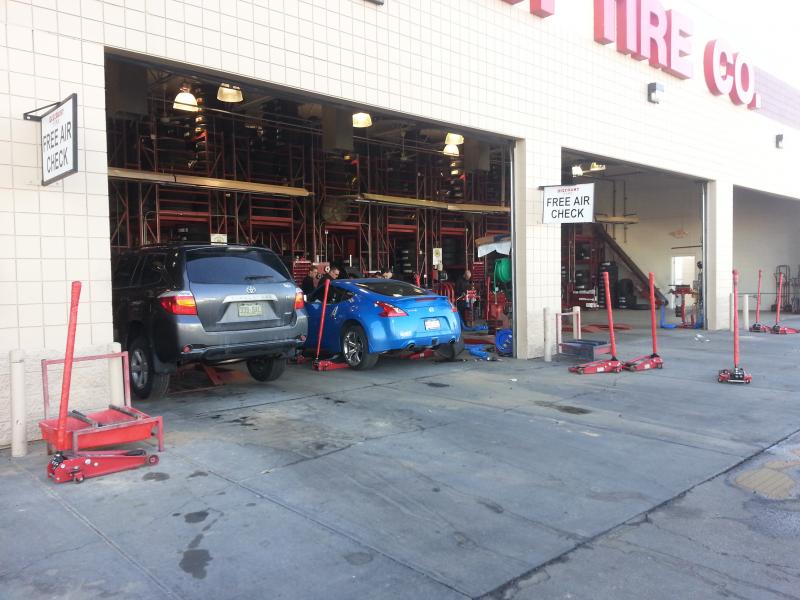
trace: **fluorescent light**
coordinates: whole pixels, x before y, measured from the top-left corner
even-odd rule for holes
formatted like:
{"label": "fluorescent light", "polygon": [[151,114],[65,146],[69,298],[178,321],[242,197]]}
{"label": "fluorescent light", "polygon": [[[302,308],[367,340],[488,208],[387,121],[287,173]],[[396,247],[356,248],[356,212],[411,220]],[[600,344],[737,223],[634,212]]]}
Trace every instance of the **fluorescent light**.
{"label": "fluorescent light", "polygon": [[237,103],[243,101],[243,95],[240,87],[226,83],[221,83],[218,89],[217,96],[218,100],[229,103]]}
{"label": "fluorescent light", "polygon": [[457,169],[452,169],[451,171],[451,175],[457,176],[461,172]]}
{"label": "fluorescent light", "polygon": [[455,144],[447,144],[443,150],[443,153],[448,156],[459,156],[459,147]]}
{"label": "fluorescent light", "polygon": [[598,162],[592,162],[589,169],[590,172],[602,171],[606,170],[606,165],[597,163]]}
{"label": "fluorescent light", "polygon": [[580,164],[576,165],[574,165],[571,170],[572,172],[572,176],[574,177],[578,177],[583,176],[584,172]]}
{"label": "fluorescent light", "polygon": [[460,145],[464,143],[464,138],[462,135],[454,133],[447,133],[445,143],[447,145]]}
{"label": "fluorescent light", "polygon": [[371,117],[368,113],[360,112],[353,114],[352,119],[352,123],[354,128],[367,128],[372,126],[372,121]]}
{"label": "fluorescent light", "polygon": [[196,112],[199,110],[195,96],[191,92],[188,83],[184,83],[175,98],[173,105],[173,109],[191,112]]}

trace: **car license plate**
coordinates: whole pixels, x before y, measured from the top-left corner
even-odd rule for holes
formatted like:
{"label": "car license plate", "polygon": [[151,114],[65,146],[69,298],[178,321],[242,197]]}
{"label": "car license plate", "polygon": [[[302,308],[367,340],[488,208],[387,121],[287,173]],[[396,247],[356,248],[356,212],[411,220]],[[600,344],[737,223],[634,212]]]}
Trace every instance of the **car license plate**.
{"label": "car license plate", "polygon": [[425,319],[424,323],[426,331],[435,330],[440,329],[440,322],[438,318],[433,319]]}
{"label": "car license plate", "polygon": [[239,317],[248,317],[261,316],[263,313],[263,309],[260,303],[238,303],[238,313]]}

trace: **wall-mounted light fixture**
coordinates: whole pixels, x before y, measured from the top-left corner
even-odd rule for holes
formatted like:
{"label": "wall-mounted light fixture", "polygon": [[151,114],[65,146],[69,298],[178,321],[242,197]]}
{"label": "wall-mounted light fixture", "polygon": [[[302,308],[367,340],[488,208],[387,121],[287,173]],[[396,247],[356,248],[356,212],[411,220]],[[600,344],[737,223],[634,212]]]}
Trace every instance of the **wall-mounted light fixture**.
{"label": "wall-mounted light fixture", "polygon": [[360,112],[353,114],[352,119],[352,123],[354,128],[367,128],[372,126],[372,121],[371,117],[368,113]]}
{"label": "wall-mounted light fixture", "polygon": [[177,110],[181,110],[189,112],[198,112],[198,107],[196,97],[190,92],[190,87],[188,83],[183,83],[179,92],[176,96],[172,107]]}
{"label": "wall-mounted light fixture", "polygon": [[237,103],[243,101],[243,95],[240,87],[226,83],[221,83],[218,89],[217,96],[218,100],[229,103]]}
{"label": "wall-mounted light fixture", "polygon": [[664,87],[661,83],[652,82],[647,85],[648,99],[649,103],[659,104],[664,93]]}
{"label": "wall-mounted light fixture", "polygon": [[784,134],[777,134],[775,138],[775,145],[777,149],[783,149],[784,147]]}

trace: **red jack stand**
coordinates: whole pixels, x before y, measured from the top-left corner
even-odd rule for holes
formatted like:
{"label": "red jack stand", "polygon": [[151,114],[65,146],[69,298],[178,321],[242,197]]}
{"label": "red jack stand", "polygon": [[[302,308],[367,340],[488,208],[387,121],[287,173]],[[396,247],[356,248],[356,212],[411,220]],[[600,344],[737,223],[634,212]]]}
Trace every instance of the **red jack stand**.
{"label": "red jack stand", "polygon": [[733,270],[733,299],[734,329],[733,333],[734,351],[734,365],[733,369],[725,369],[718,372],[718,383],[727,383],[738,384],[742,383],[749,384],[752,380],[752,376],[746,372],[740,365],[739,327],[738,308],[738,286],[739,274],[737,270]]}
{"label": "red jack stand", "polygon": [[428,349],[413,353],[408,355],[402,356],[403,359],[410,360],[418,360],[422,359],[429,358],[435,355],[435,352],[431,349]]}
{"label": "red jack stand", "polygon": [[620,373],[623,369],[623,363],[617,359],[614,324],[609,281],[608,272],[604,270],[603,275],[607,311],[611,348],[611,359],[590,362],[568,368],[570,372],[581,374],[614,373]]}
{"label": "red jack stand", "polygon": [[[149,438],[156,430],[159,443],[159,451],[163,451],[163,423],[161,417],[151,417],[131,407],[128,373],[127,353],[112,354],[74,359],[74,348],[81,283],[77,281],[72,283],[70,313],[65,359],[61,360],[42,360],[45,418],[39,424],[43,439],[57,450],[47,466],[47,476],[59,483],[69,481],[81,483],[84,479],[158,463],[158,455],[148,455],[143,449],[86,451],[84,449],[134,442]],[[108,409],[86,415],[76,410],[68,411],[73,362],[101,358],[116,358],[122,356],[124,371],[125,407],[111,405]],[[58,419],[47,419],[49,400],[47,381],[47,364],[64,363],[59,414]]]}
{"label": "red jack stand", "polygon": [[796,334],[800,333],[797,329],[783,326],[780,323],[780,319],[784,274],[780,272],[779,278],[778,297],[776,304],[776,322],[772,329],[772,333],[781,335]]}
{"label": "red jack stand", "polygon": [[624,368],[630,371],[643,371],[656,368],[659,369],[663,368],[663,359],[658,355],[657,340],[656,310],[654,288],[654,275],[651,271],[649,274],[649,296],[650,302],[651,324],[652,347],[653,351],[651,355],[642,356],[625,362]]}
{"label": "red jack stand", "polygon": [[771,333],[771,328],[768,327],[760,323],[761,290],[762,278],[762,270],[759,270],[758,275],[757,303],[756,308],[756,314],[755,323],[752,324],[750,328],[750,332],[765,333]]}
{"label": "red jack stand", "polygon": [[312,369],[319,372],[350,368],[346,362],[335,362],[331,360],[320,360],[321,341],[324,329],[325,319],[330,283],[331,279],[326,279],[324,285],[325,285],[323,299],[317,345],[315,358],[312,363]]}

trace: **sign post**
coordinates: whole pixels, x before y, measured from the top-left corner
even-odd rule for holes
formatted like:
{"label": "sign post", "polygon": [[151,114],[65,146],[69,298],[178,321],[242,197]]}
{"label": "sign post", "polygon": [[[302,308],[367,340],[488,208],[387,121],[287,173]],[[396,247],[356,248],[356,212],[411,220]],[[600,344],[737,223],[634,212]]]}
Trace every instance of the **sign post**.
{"label": "sign post", "polygon": [[[46,186],[62,179],[78,171],[78,143],[77,94],[72,94],[62,101],[28,112],[23,115],[26,120],[40,121],[41,125],[42,186]],[[41,115],[33,114],[44,110],[48,111]]]}
{"label": "sign post", "polygon": [[542,223],[547,224],[576,223],[590,222],[594,221],[594,201],[595,183],[585,184],[545,187],[543,191],[543,216]]}

